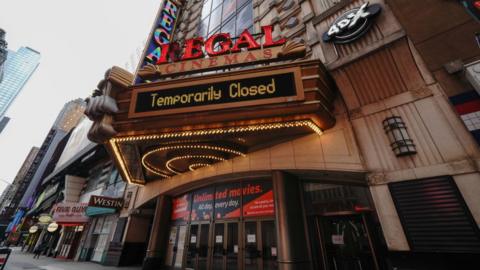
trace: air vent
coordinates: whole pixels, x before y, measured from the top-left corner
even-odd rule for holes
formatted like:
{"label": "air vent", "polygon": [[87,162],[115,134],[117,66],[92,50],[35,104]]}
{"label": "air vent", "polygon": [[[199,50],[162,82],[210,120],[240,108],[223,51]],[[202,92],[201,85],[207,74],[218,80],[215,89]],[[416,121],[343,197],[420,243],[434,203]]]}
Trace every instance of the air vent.
{"label": "air vent", "polygon": [[459,191],[456,185],[451,177],[436,178],[401,182],[388,184],[398,213],[411,248],[413,251],[424,252],[444,252],[467,253],[480,253],[480,232]]}

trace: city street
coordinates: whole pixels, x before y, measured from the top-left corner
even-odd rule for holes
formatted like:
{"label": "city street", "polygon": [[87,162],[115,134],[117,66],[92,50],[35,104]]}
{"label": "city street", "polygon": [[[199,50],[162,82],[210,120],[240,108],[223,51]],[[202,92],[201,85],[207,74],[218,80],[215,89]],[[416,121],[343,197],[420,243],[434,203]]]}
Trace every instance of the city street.
{"label": "city street", "polygon": [[[0,246],[15,248],[0,250],[0,270],[156,270],[160,269],[243,270],[480,270],[480,0],[409,1],[401,0],[217,0],[69,1],[1,0],[0,40]],[[35,259],[33,254],[17,248],[54,256]]]}
{"label": "city street", "polygon": [[140,267],[114,267],[104,266],[96,263],[88,262],[78,262],[69,260],[65,260],[57,259],[49,257],[41,256],[40,259],[33,259],[33,254],[29,253],[21,252],[20,248],[14,247],[6,266],[3,270],[66,270],[64,269],[73,270],[114,270],[118,269],[127,270],[137,270],[142,268]]}

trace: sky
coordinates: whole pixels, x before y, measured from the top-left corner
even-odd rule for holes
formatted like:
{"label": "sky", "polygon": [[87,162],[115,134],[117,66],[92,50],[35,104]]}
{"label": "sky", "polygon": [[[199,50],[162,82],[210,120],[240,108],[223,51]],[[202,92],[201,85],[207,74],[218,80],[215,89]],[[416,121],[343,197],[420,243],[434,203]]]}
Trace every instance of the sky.
{"label": "sky", "polygon": [[87,0],[77,1],[55,0],[0,0],[0,28],[5,30],[9,49],[16,51],[20,46],[27,46],[40,52],[41,58],[38,68],[5,115],[12,118],[0,135],[0,194],[4,189],[7,182],[12,182],[32,146],[40,146],[59,112],[65,103],[76,98],[85,98],[91,94],[107,69],[115,65],[129,69],[138,61],[138,56],[153,24],[161,0]]}

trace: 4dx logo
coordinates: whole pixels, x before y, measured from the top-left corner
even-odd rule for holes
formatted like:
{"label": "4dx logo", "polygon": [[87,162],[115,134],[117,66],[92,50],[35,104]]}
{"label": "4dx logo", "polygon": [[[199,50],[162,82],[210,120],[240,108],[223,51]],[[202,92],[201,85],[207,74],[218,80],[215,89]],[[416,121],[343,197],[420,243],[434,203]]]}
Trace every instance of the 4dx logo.
{"label": "4dx logo", "polygon": [[375,16],[380,12],[381,8],[380,4],[374,4],[369,6],[368,2],[362,5],[361,7],[350,10],[346,12],[339,17],[334,22],[330,27],[328,31],[323,34],[322,38],[324,42],[332,42],[340,44],[351,42],[359,38],[371,27],[372,23],[371,18]]}

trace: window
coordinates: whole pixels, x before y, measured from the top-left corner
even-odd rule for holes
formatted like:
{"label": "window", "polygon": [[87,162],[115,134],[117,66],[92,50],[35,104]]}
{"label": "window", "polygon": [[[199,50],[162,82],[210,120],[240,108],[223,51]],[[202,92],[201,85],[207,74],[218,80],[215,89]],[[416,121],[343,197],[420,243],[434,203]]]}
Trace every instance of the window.
{"label": "window", "polygon": [[122,197],[124,192],[125,187],[126,185],[118,171],[114,168],[111,173],[108,182],[105,187],[104,192],[103,190],[102,195],[110,197]]}
{"label": "window", "polygon": [[230,33],[231,37],[237,37],[243,30],[248,29],[252,32],[253,24],[253,5],[251,0],[206,0],[202,9],[201,20],[198,30],[198,36],[206,38],[217,32]]}

